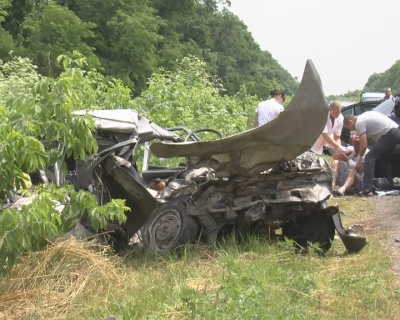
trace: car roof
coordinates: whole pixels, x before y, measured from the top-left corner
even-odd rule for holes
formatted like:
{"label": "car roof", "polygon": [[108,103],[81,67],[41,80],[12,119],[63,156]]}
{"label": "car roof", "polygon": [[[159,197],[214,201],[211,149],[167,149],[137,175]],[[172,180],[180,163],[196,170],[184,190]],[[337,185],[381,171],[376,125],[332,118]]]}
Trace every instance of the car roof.
{"label": "car roof", "polygon": [[143,142],[155,139],[166,140],[174,140],[179,139],[179,135],[163,128],[159,126],[142,115],[137,111],[133,109],[110,109],[106,110],[79,110],[71,112],[75,116],[83,116],[87,114],[93,119],[96,129],[113,132],[131,134],[137,136]]}
{"label": "car roof", "polygon": [[382,100],[384,98],[385,94],[386,93],[380,92],[366,92],[362,94],[361,101],[365,101]]}

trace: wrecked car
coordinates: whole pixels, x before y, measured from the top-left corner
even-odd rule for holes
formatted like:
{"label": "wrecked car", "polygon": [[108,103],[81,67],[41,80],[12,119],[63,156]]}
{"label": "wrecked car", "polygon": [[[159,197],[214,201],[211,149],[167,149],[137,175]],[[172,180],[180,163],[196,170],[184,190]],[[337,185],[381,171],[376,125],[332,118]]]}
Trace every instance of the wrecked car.
{"label": "wrecked car", "polygon": [[151,152],[160,158],[186,157],[187,170],[178,174],[160,195],[159,205],[143,228],[143,243],[150,249],[161,252],[169,250],[195,237],[200,228],[214,241],[224,230],[235,229],[242,233],[255,231],[273,238],[280,229],[280,237],[291,238],[304,248],[310,243],[317,244],[324,250],[328,250],[334,238],[335,226],[349,251],[357,251],[365,245],[365,239],[361,238],[344,239],[349,235],[342,228],[338,207],[328,205],[327,201],[331,195],[332,170],[325,159],[308,151],[323,129],[329,106],[323,92],[318,74],[311,61],[308,60],[298,92],[289,105],[277,118],[263,126],[229,137],[212,141],[175,143],[155,142],[150,147]]}
{"label": "wrecked car", "polygon": [[[319,76],[312,62],[308,60],[299,89],[287,108],[277,118],[263,126],[224,138],[219,132],[211,129],[203,129],[192,132],[183,127],[184,139],[176,133],[177,128],[166,130],[153,123],[133,110],[111,110],[89,111],[97,127],[96,136],[100,151],[84,160],[76,161],[74,173],[69,177],[77,189],[83,188],[96,194],[100,206],[113,198],[123,198],[131,211],[127,213],[127,222],[122,225],[112,221],[104,232],[110,236],[114,244],[127,245],[134,235],[140,234],[141,241],[146,249],[161,253],[169,251],[185,243],[195,241],[201,234],[214,243],[220,235],[234,230],[240,233],[252,232],[272,238],[290,238],[304,248],[311,244],[318,244],[323,251],[331,247],[336,228],[348,251],[359,251],[366,243],[365,238],[348,234],[341,224],[339,208],[335,206],[329,206],[327,201],[331,195],[332,171],[326,160],[308,151],[323,129],[329,106],[323,92]],[[152,155],[165,159],[183,158],[184,162],[175,166],[151,165],[150,160]],[[217,139],[202,142],[197,133],[203,130],[217,133]],[[85,230],[92,231],[90,219],[83,217],[78,224]],[[138,169],[137,149],[144,145],[141,173]],[[82,115],[87,111],[79,111],[74,116]]]}

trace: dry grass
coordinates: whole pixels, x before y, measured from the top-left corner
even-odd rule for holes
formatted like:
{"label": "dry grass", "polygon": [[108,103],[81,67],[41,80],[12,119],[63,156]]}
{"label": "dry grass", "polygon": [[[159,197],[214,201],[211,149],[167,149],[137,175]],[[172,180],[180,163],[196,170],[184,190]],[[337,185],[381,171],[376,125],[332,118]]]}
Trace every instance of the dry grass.
{"label": "dry grass", "polygon": [[109,249],[92,243],[75,241],[74,238],[48,246],[46,250],[34,253],[24,258],[0,284],[0,319],[22,319],[26,318],[53,319],[58,319],[77,310],[82,311],[85,307],[85,300],[92,295],[104,295],[111,287],[116,288],[122,283],[119,268],[120,262],[117,256],[109,254]]}
{"label": "dry grass", "polygon": [[[116,256],[106,248],[89,243],[70,240],[52,245],[45,251],[35,253],[21,261],[7,278],[0,282],[0,319],[102,319],[111,314],[118,319],[212,319],[216,318],[235,319],[273,318],[280,319],[341,319],[345,318],[370,319],[400,319],[399,292],[398,279],[390,271],[390,253],[382,249],[381,231],[372,229],[367,223],[365,233],[369,243],[359,254],[348,254],[340,240],[335,240],[332,248],[324,257],[317,254],[298,255],[288,243],[269,244],[265,241],[254,238],[238,243],[233,238],[219,246],[189,246],[176,255],[158,256],[136,254],[122,258]],[[331,204],[338,203],[341,210],[348,214],[342,219],[345,227],[376,216],[377,212],[371,199],[353,198],[330,199]]]}

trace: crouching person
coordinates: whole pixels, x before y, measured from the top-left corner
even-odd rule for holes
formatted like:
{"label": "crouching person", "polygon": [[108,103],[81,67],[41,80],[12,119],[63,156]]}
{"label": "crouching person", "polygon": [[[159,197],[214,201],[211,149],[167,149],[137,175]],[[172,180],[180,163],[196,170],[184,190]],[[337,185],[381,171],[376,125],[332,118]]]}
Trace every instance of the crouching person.
{"label": "crouching person", "polygon": [[358,163],[362,163],[362,158],[365,154],[367,147],[367,137],[375,140],[375,144],[371,145],[370,151],[365,158],[365,163],[363,181],[363,190],[359,195],[369,196],[373,196],[373,183],[375,164],[379,158],[385,171],[385,176],[391,183],[393,180],[392,172],[390,162],[390,156],[396,145],[400,143],[400,130],[397,124],[386,116],[376,111],[367,111],[360,115],[360,116],[348,115],[344,118],[344,126],[350,130],[356,130],[360,138],[360,149]]}
{"label": "crouching person", "polygon": [[358,136],[353,133],[352,134],[350,139],[350,143],[354,146],[348,148],[345,153],[338,154],[335,156],[334,163],[336,162],[336,172],[333,165],[333,180],[336,184],[338,173],[338,171],[343,170],[343,166],[339,166],[340,161],[345,164],[346,174],[344,182],[340,183],[341,187],[335,185],[333,189],[334,195],[338,196],[342,196],[346,194],[353,194],[358,192],[362,190],[361,186],[363,177],[365,156],[369,151],[368,147],[362,157],[360,158],[359,154],[360,150],[360,140]]}

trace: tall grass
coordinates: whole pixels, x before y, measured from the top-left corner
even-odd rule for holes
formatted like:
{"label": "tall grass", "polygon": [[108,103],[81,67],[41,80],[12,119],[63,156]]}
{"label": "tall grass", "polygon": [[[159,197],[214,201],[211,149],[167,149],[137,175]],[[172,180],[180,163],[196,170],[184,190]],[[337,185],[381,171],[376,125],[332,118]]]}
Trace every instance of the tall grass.
{"label": "tall grass", "polygon": [[[390,255],[379,241],[379,234],[369,234],[368,239],[369,244],[358,254],[348,254],[339,240],[335,240],[332,248],[325,256],[311,250],[308,254],[297,254],[290,242],[269,243],[266,239],[252,237],[239,241],[233,236],[215,246],[185,246],[178,252],[165,256],[158,256],[147,254],[133,254],[123,257],[117,257],[82,244],[70,241],[50,247],[47,251],[37,253],[23,261],[0,286],[0,318],[18,319],[101,319],[111,315],[119,319],[345,319],[400,319],[400,292],[396,282],[397,276],[390,271]],[[353,207],[343,204],[349,215],[344,222],[348,224],[358,220],[358,216],[373,214],[366,203],[356,203]]]}

